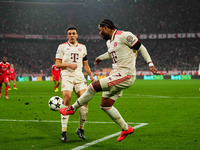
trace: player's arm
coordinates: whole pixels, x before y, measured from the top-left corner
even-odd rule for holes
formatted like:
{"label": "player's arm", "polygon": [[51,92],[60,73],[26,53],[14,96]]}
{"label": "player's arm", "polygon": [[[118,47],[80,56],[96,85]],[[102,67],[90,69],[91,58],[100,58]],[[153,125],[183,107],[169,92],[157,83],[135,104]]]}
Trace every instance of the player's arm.
{"label": "player's arm", "polygon": [[147,50],[143,44],[142,44],[138,41],[132,48],[139,51],[145,60],[148,64],[151,72],[155,74],[157,73],[157,69],[155,68],[150,56]]}
{"label": "player's arm", "polygon": [[68,68],[75,70],[77,68],[77,64],[67,63],[62,63],[62,60],[60,59],[56,59],[55,63],[57,68],[65,69]]}
{"label": "player's arm", "polygon": [[110,59],[112,58],[110,53],[108,52],[105,53],[99,56],[95,59],[95,64],[100,64],[103,60]]}
{"label": "player's arm", "polygon": [[95,81],[91,71],[90,67],[88,63],[88,61],[86,55],[83,59],[83,65],[84,69],[88,75],[89,75],[92,82]]}
{"label": "player's arm", "polygon": [[147,50],[144,46],[145,45],[141,44],[136,36],[130,32],[126,32],[122,37],[122,39],[125,43],[127,45],[132,49],[140,52],[145,60],[148,64],[151,72],[155,74],[157,73],[157,69],[155,68],[153,63],[152,62],[151,58]]}

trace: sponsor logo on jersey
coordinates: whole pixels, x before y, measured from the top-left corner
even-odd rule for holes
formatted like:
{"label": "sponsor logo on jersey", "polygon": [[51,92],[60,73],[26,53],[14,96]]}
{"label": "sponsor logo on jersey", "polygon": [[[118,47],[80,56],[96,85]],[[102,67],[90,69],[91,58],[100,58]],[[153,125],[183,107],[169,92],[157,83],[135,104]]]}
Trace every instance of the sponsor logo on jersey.
{"label": "sponsor logo on jersey", "polygon": [[116,47],[117,46],[117,42],[114,42],[114,47]]}

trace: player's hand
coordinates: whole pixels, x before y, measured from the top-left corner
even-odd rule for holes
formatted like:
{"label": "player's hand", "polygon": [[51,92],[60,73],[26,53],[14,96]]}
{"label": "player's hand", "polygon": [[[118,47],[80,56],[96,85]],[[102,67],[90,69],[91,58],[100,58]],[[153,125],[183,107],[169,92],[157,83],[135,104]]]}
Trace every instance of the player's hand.
{"label": "player's hand", "polygon": [[151,65],[150,70],[153,74],[156,74],[157,73],[157,69],[153,66],[152,67]]}
{"label": "player's hand", "polygon": [[70,64],[69,67],[70,68],[73,70],[75,70],[77,68],[77,64]]}
{"label": "player's hand", "polygon": [[92,82],[96,81],[95,80],[93,76],[92,75],[90,76],[91,82]]}
{"label": "player's hand", "polygon": [[0,73],[0,75],[1,77],[2,73]]}
{"label": "player's hand", "polygon": [[99,64],[103,61],[101,60],[97,57],[98,58],[96,58],[94,63],[97,64]]}

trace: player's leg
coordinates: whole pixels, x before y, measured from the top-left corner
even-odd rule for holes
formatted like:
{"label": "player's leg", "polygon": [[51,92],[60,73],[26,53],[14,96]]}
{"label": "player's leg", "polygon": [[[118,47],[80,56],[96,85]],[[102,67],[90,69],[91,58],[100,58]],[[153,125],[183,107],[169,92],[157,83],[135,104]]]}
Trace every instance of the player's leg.
{"label": "player's leg", "polygon": [[[84,126],[87,118],[88,108],[88,103],[84,104],[84,105],[80,107],[79,112],[79,126],[77,130],[76,129],[76,134],[79,135],[80,138],[84,140],[85,140],[84,131]],[[87,89],[84,89],[80,90],[78,93],[77,91],[77,95],[79,98],[82,94],[83,95],[86,90]]]}
{"label": "player's leg", "polygon": [[5,98],[8,99],[9,99],[8,96],[8,86],[9,88],[8,84],[9,80],[7,75],[6,77],[4,77],[3,81],[5,84]]}
{"label": "player's leg", "polygon": [[60,84],[60,77],[58,76],[56,87],[57,92],[58,90],[58,88]]}
{"label": "player's leg", "polygon": [[19,88],[16,88],[16,79],[13,80],[14,84],[14,89],[17,90]]}
{"label": "player's leg", "polygon": [[108,84],[112,84],[109,91],[104,91],[102,96],[101,109],[108,114],[111,119],[118,124],[121,128],[122,129],[121,134],[117,139],[117,141],[121,141],[122,140],[128,135],[132,133],[133,133],[134,129],[127,124],[122,117],[119,112],[113,105],[117,99],[118,97],[122,96],[122,90],[127,88],[131,86],[134,82],[135,81],[135,77],[134,77],[129,78],[128,76],[126,80],[123,80],[126,78],[122,77],[124,78],[119,77],[119,79],[115,79]]}
{"label": "player's leg", "polygon": [[57,89],[57,84],[55,78],[56,77],[53,78],[54,84],[54,91],[57,92],[59,92],[55,89]]}
{"label": "player's leg", "polygon": [[100,106],[103,111],[115,122],[123,129],[121,130],[126,130],[128,129],[128,125],[124,120],[118,111],[113,105],[115,101],[115,100],[108,98],[102,97],[101,105]]}
{"label": "player's leg", "polygon": [[78,108],[79,108],[90,101],[97,91],[98,92],[99,92],[103,90],[108,90],[108,86],[107,82],[105,78],[104,78],[102,79],[101,79],[91,83],[90,84],[87,88],[85,93],[78,98],[78,99],[72,106],[65,109],[66,108],[62,109],[59,109],[59,112],[64,115],[73,115]]}
{"label": "player's leg", "polygon": [[[62,88],[61,89],[63,97],[64,105],[63,109],[64,108],[67,108],[70,104],[71,98],[71,94],[73,90],[73,84],[71,84],[71,80],[74,80],[70,78],[71,77],[65,76],[62,79],[62,86],[61,86]],[[61,117],[62,133],[62,140],[63,142],[67,142],[68,138],[67,133],[67,126],[69,118],[69,115],[62,115],[61,113]]]}
{"label": "player's leg", "polygon": [[[62,115],[61,113],[61,119],[62,133],[62,142],[67,142],[68,139],[67,134],[67,128],[69,117],[69,115]],[[71,97],[71,91],[65,90],[66,91],[62,91],[63,99],[64,103],[64,107],[62,108],[65,108],[69,106],[70,105]]]}
{"label": "player's leg", "polygon": [[8,99],[9,99],[8,96],[8,86],[9,88],[8,82],[5,82],[5,98]]}
{"label": "player's leg", "polygon": [[9,77],[8,86],[8,90],[11,90],[10,86],[11,80]]}
{"label": "player's leg", "polygon": [[[113,105],[115,101],[116,100],[110,99],[111,98],[102,97],[101,108],[112,120],[120,126],[122,130],[121,134],[118,138],[117,141],[121,141],[122,140],[128,135],[132,133],[133,133],[134,129],[127,124],[122,117],[119,112]],[[114,98],[116,99],[118,97]]]}

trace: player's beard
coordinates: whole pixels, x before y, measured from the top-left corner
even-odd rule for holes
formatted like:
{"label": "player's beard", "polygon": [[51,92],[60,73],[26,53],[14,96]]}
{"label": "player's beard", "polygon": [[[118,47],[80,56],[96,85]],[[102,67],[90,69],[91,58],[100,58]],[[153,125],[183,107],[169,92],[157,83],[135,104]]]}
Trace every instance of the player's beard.
{"label": "player's beard", "polygon": [[108,40],[112,38],[107,34],[104,32],[102,32],[103,38],[103,39],[107,41]]}

